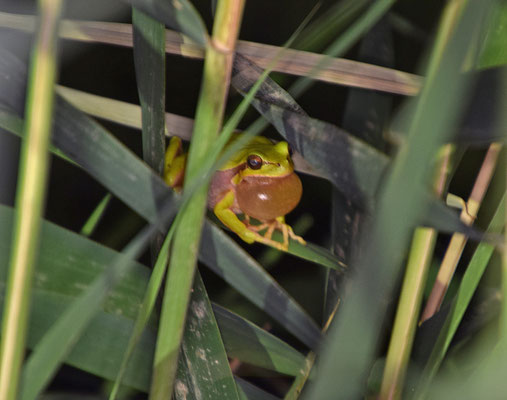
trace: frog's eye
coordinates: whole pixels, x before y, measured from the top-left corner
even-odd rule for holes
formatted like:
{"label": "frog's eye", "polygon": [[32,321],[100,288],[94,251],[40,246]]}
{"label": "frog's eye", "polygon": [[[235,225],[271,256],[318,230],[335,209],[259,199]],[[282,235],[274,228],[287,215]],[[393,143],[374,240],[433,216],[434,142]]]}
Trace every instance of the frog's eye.
{"label": "frog's eye", "polygon": [[288,147],[288,152],[290,157],[292,157],[294,153],[293,149],[289,144]]}
{"label": "frog's eye", "polygon": [[249,168],[255,170],[261,169],[263,161],[262,158],[257,155],[249,155],[247,159],[247,163]]}

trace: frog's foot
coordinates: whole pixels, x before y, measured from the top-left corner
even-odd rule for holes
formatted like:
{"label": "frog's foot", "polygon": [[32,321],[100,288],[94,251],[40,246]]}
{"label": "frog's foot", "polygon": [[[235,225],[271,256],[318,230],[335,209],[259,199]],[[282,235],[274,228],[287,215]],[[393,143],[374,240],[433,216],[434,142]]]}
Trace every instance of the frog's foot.
{"label": "frog's foot", "polygon": [[[258,225],[249,225],[249,218],[247,224],[248,229],[257,232],[267,228],[267,230],[263,236],[259,235],[262,239],[257,238],[256,241],[264,243],[284,251],[288,250],[289,241],[289,237],[293,240],[297,241],[303,245],[306,245],[306,241],[302,237],[298,236],[294,233],[292,228],[284,222],[284,217],[279,217],[272,221]],[[283,238],[283,243],[278,242],[272,239],[272,235],[275,229],[281,231]]]}
{"label": "frog's foot", "polygon": [[186,163],[186,156],[183,152],[181,139],[177,136],[173,136],[170,141],[165,154],[164,171],[164,179],[166,183],[176,191],[181,191],[183,184],[183,180]]}
{"label": "frog's foot", "polygon": [[247,228],[248,229],[252,231],[257,232],[261,231],[269,227],[270,224],[268,223],[263,223],[258,225],[254,225],[250,223],[250,217],[247,215],[244,216],[244,220],[243,222]]}

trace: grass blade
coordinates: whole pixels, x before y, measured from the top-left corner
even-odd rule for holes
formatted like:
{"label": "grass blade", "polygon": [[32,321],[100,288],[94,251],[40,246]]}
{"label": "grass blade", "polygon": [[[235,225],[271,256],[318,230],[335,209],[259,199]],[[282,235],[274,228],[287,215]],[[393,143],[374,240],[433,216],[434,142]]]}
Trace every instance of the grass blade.
{"label": "grass blade", "polygon": [[243,318],[217,305],[213,305],[213,309],[219,325],[223,341],[227,349],[227,353],[229,357],[239,359],[244,362],[287,375],[294,376],[298,374],[305,361],[304,356],[279,339],[275,337]]}
{"label": "grass blade", "polygon": [[236,387],[214,314],[200,275],[197,272],[189,305],[192,311],[187,318],[184,336],[178,361],[179,366],[174,388],[176,400],[185,400],[189,394],[192,398],[227,399],[239,399]]}
{"label": "grass blade", "polygon": [[165,137],[164,131],[165,122],[165,30],[162,24],[133,8],[132,12],[134,43],[133,49],[137,84],[142,113],[143,160],[158,174],[162,176],[164,165]]}
{"label": "grass blade", "polygon": [[103,198],[94,210],[81,229],[80,233],[85,236],[91,236],[102,217],[106,209],[110,202],[112,197],[110,193],[107,193]]}
{"label": "grass blade", "polygon": [[[164,25],[133,7],[132,11],[133,33],[134,44],[133,51],[137,85],[142,112],[142,139],[143,159],[158,175],[163,176],[164,168],[165,142],[165,31]],[[152,240],[150,247],[153,262],[155,261],[162,245],[163,235],[156,235]]]}
{"label": "grass blade", "polygon": [[241,396],[241,400],[279,400],[279,398],[272,395],[266,392],[254,385],[236,376],[235,378],[237,386]]}
{"label": "grass blade", "polygon": [[232,241],[225,233],[211,223],[206,223],[203,232],[203,240],[199,256],[200,260],[256,305],[270,315],[306,345],[311,348],[316,348],[320,340],[320,329],[295,300],[287,294],[271,276],[252,258],[246,252],[236,245]]}
{"label": "grass blade", "polygon": [[[331,182],[351,200],[362,205],[371,203],[376,192],[381,178],[389,162],[388,157],[369,145],[331,124],[308,117],[294,99],[271,79],[267,79],[263,84],[252,104],[305,159],[318,171]],[[237,57],[235,63],[235,74],[232,80],[233,86],[242,93],[248,91],[262,72],[259,68],[249,61],[241,57]]]}
{"label": "grass blade", "polygon": [[311,24],[301,35],[301,39],[296,42],[295,47],[300,49],[312,51],[319,51],[326,44],[338,36],[340,31],[363,11],[367,7],[370,2],[369,0],[345,0],[337,2],[322,16]]}
{"label": "grass blade", "polygon": [[[291,49],[287,49],[272,69],[278,72],[299,76],[305,76],[313,73],[312,79],[335,84],[370,89],[411,96],[417,94],[422,82],[421,77],[401,71],[341,58],[330,58],[324,55]],[[61,37],[72,40],[128,46],[132,46],[132,30],[130,25],[110,22],[72,21],[67,20],[62,23]],[[276,55],[280,51],[280,47],[245,41],[238,41],[237,52],[246,57],[262,68],[267,68]],[[166,52],[192,58],[202,59],[204,55],[203,47],[184,39],[182,35],[173,31],[166,31]],[[0,12],[0,26],[30,32],[34,30],[34,20],[32,16],[11,14]],[[317,67],[322,65],[327,57],[326,66],[319,71],[315,71]]]}
{"label": "grass blade", "polygon": [[[322,356],[320,373],[308,395],[318,395],[320,399],[336,398],[336,387],[340,387],[340,398],[355,398],[362,390],[363,379],[373,356],[386,309],[385,299],[389,298],[399,274],[403,253],[421,208],[422,200],[418,195],[427,173],[422,166],[426,166],[431,162],[439,147],[450,135],[452,125],[455,121],[461,105],[459,101],[466,95],[467,82],[455,73],[462,67],[468,52],[468,45],[478,32],[471,27],[476,27],[478,18],[482,16],[489,3],[479,2],[450,2],[442,20],[428,69],[428,77],[417,103],[417,109],[412,120],[406,143],[399,151],[379,201],[379,209],[371,230],[365,238],[365,251],[357,261],[355,273],[345,287],[344,299],[328,337],[326,354]],[[361,343],[358,348],[357,336],[361,336]],[[390,232],[386,236],[387,226]],[[452,48],[452,53],[446,50]]]}
{"label": "grass blade", "polygon": [[44,206],[49,158],[50,129],[53,116],[54,86],[56,76],[58,31],[62,5],[61,0],[41,0],[39,4],[40,10],[40,22],[32,55],[30,78],[28,89],[25,134],[26,140],[23,144],[20,162],[20,175],[16,198],[17,217],[14,232],[5,305],[2,321],[2,330],[0,348],[0,398],[7,400],[17,399],[21,365],[24,357],[33,272],[39,246],[41,220]]}
{"label": "grass blade", "polygon": [[506,44],[507,30],[507,3],[499,1],[495,3],[491,12],[494,17],[488,27],[488,31],[485,36],[485,42],[483,43],[478,65],[481,68],[488,68],[507,64],[507,52],[505,44]]}
{"label": "grass blade", "polygon": [[[420,381],[414,398],[419,399],[424,398],[424,394],[429,389],[429,385],[436,374],[455,334],[469,305],[472,298],[477,289],[483,274],[494,251],[494,246],[487,243],[481,242],[475,251],[470,261],[452,305],[449,313],[432,350],[428,361],[424,369],[423,375]],[[505,194],[500,202],[496,211],[488,227],[487,232],[494,233],[500,233],[505,225]]]}
{"label": "grass blade", "polygon": [[[201,189],[197,190],[183,210],[173,246],[174,250],[171,257],[170,266],[162,307],[161,317],[153,370],[152,386],[150,393],[150,400],[167,399],[172,393],[178,355],[196,263],[207,197],[208,185],[204,185]],[[218,3],[212,38],[206,50],[202,88],[197,108],[193,139],[189,151],[185,175],[187,185],[196,178],[221,128],[234,50],[241,20],[244,2],[240,0],[229,2],[223,0]]]}
{"label": "grass blade", "polygon": [[123,357],[112,389],[109,398],[110,400],[114,400],[117,396],[130,359],[136,346],[140,340],[151,315],[162,284],[163,279],[165,275],[169,256],[169,248],[176,224],[176,220],[172,226],[163,243],[160,250],[147,286],[142,303],[140,308],[128,343],[125,349]]}
{"label": "grass blade", "polygon": [[128,3],[149,15],[153,18],[164,23],[167,26],[175,29],[183,33],[196,42],[203,45],[207,42],[208,38],[205,25],[200,16],[192,4],[187,0],[179,0],[176,2],[169,2],[162,0],[122,0]]}
{"label": "grass blade", "polygon": [[[108,269],[117,252],[44,220],[42,226],[42,241],[34,283],[34,293],[35,297],[27,346],[34,348],[45,334],[71,304],[77,298],[92,285],[95,279]],[[147,292],[153,303],[156,291],[146,287],[150,276],[150,269],[134,261],[132,268],[118,284],[112,289],[97,315],[93,319],[70,353],[65,358],[65,362],[96,375],[114,380],[121,365],[140,306]],[[228,355],[247,363],[293,376],[300,366],[301,354],[269,333],[241,317],[214,304],[214,311]],[[125,372],[123,384],[147,392],[149,388],[150,370],[156,335],[156,321],[150,319],[140,337],[137,347],[132,350],[131,360]],[[14,215],[13,208],[0,205],[0,289],[0,297],[3,297],[9,247]],[[148,312],[141,312],[142,317],[147,319]],[[165,259],[162,253],[160,260]],[[134,328],[138,333],[140,328]]]}

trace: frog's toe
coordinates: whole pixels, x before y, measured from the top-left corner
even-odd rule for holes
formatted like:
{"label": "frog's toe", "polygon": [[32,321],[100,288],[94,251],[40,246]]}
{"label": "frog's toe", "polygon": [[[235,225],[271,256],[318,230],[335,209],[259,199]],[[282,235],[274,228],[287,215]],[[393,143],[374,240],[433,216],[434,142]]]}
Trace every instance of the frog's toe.
{"label": "frog's toe", "polygon": [[288,233],[291,239],[292,239],[298,242],[303,245],[306,245],[307,243],[303,238],[299,236],[294,233],[292,228],[288,225],[287,224],[288,229]]}

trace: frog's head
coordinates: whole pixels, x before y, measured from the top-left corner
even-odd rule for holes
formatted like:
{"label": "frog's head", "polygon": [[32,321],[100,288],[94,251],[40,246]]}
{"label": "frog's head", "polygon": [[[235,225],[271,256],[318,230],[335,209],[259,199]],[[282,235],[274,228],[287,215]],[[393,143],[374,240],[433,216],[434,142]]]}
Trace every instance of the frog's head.
{"label": "frog's head", "polygon": [[294,169],[288,143],[284,141],[274,144],[267,138],[257,136],[250,143],[242,148],[229,167],[240,166],[236,179],[236,191],[238,203],[242,211],[246,214],[262,221],[268,221],[287,214],[294,209],[299,202],[302,194],[302,184]]}
{"label": "frog's head", "polygon": [[237,151],[235,155],[221,168],[222,170],[235,169],[239,167],[241,178],[249,176],[274,177],[281,177],[293,173],[294,170],[288,143],[283,141],[275,144],[265,137],[258,136],[253,138],[250,142]]}

